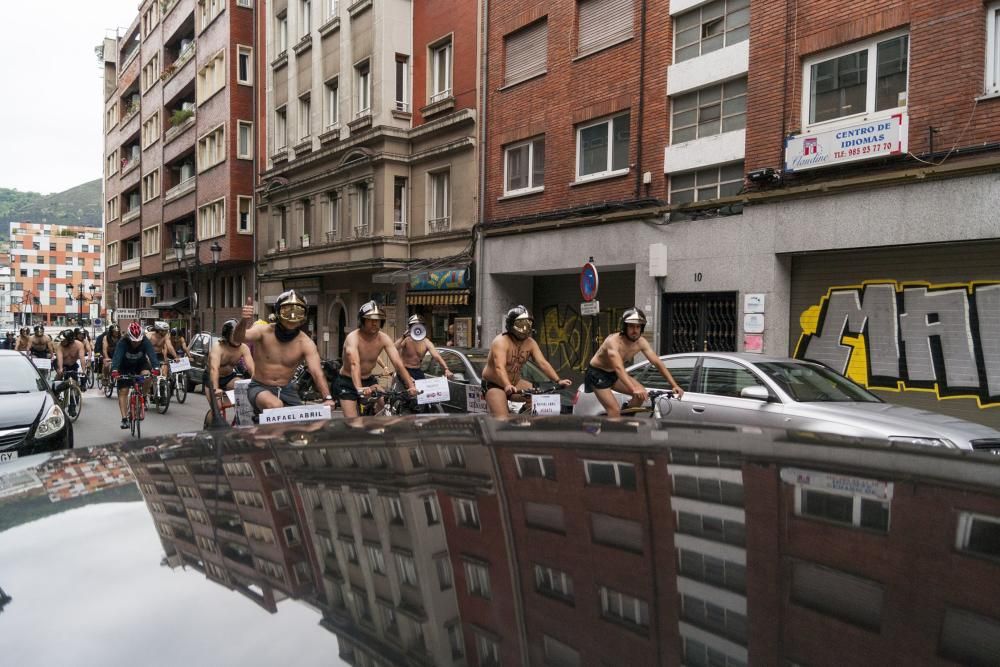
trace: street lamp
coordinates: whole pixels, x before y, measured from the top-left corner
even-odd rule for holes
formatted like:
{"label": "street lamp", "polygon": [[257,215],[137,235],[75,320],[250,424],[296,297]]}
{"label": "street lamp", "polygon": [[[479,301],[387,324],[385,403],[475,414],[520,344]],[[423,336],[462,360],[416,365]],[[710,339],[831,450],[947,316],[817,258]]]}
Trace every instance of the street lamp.
{"label": "street lamp", "polygon": [[213,269],[212,276],[212,287],[213,323],[212,332],[217,331],[217,298],[218,294],[216,288],[217,269],[222,249],[217,240],[209,247],[212,254]]}

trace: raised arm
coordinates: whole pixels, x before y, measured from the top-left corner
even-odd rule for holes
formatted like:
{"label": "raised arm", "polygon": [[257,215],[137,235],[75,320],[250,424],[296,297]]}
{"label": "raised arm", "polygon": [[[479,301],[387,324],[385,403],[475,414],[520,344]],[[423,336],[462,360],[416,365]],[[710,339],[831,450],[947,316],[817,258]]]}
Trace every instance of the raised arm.
{"label": "raised arm", "polygon": [[245,342],[254,342],[260,340],[263,332],[257,327],[250,327],[249,324],[254,316],[252,298],[248,296],[246,304],[242,307],[242,317],[235,330],[232,335],[232,342],[235,344],[241,344]]}

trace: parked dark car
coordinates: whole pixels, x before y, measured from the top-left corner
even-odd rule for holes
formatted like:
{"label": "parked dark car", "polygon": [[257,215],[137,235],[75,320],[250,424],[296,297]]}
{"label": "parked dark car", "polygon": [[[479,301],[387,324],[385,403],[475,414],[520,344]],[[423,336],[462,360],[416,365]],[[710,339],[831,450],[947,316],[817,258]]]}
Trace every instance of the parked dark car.
{"label": "parked dark car", "polygon": [[186,372],[186,388],[188,392],[193,392],[199,386],[203,386],[207,371],[207,363],[210,350],[215,338],[210,332],[201,332],[194,335],[188,345],[191,369]]}
{"label": "parked dark car", "polygon": [[0,464],[8,463],[22,456],[49,451],[72,448],[73,444],[72,424],[59,406],[47,381],[23,353],[3,350],[0,354]]}

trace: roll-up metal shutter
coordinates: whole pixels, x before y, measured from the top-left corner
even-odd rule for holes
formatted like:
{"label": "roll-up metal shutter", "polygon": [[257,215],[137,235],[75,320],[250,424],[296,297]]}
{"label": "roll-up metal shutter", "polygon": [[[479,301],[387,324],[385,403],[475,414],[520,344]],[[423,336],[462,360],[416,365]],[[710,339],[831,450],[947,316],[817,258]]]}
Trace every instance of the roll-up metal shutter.
{"label": "roll-up metal shutter", "polygon": [[642,527],[638,522],[597,513],[591,513],[592,540],[599,543],[612,546],[639,553],[643,552],[643,534]]}
{"label": "roll-up metal shutter", "polygon": [[579,5],[579,26],[578,53],[585,53],[633,35],[634,7],[634,0],[583,0]]}
{"label": "roll-up metal shutter", "polygon": [[527,525],[560,532],[565,532],[565,524],[563,508],[559,505],[529,502],[525,502],[524,506],[525,518]]}
{"label": "roll-up metal shutter", "polygon": [[882,586],[875,582],[825,567],[803,562],[795,562],[792,568],[792,578],[791,595],[793,601],[815,610],[870,629],[878,629],[880,625],[884,591]]}
{"label": "roll-up metal shutter", "polygon": [[[873,307],[864,301],[880,284],[896,290],[896,301],[884,303],[879,310],[896,310],[879,320],[869,316],[863,337],[846,325],[840,343],[852,351],[847,369],[839,368],[833,359],[815,358],[852,378],[889,402],[948,415],[1000,428],[1000,409],[989,409],[1000,405],[1000,286],[1000,240],[965,243],[862,249],[796,255],[791,258],[792,276],[789,318],[789,354],[801,358],[818,357],[810,347],[811,336],[831,337],[841,315],[831,311],[833,294],[856,292],[859,303],[868,311]],[[901,317],[907,309],[903,288],[913,288],[920,293],[911,295],[910,309],[924,301],[942,298],[943,291],[958,292],[949,307],[960,309],[952,319],[944,311],[917,315],[931,325],[941,321],[941,335],[929,337],[933,360],[933,381],[915,381],[910,375],[913,359],[908,359]],[[963,383],[970,386],[948,386],[948,377],[956,378],[956,372],[964,376]],[[898,366],[898,382],[885,376],[887,365]]]}
{"label": "roll-up metal shutter", "polygon": [[505,85],[519,81],[544,71],[547,63],[547,20],[543,19],[510,35],[506,39],[506,47],[504,81]]}
{"label": "roll-up metal shutter", "polygon": [[1000,621],[957,609],[946,608],[942,626],[940,643],[942,655],[968,665],[985,665],[996,664],[997,657],[1000,656]]}

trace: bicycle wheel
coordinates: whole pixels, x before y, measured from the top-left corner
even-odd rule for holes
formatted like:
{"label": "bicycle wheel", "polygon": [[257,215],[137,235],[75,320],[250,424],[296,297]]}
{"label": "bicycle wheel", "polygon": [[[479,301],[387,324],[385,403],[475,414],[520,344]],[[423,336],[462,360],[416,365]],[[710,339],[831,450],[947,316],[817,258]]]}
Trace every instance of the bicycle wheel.
{"label": "bicycle wheel", "polygon": [[134,390],[130,390],[128,401],[128,416],[131,435],[137,437],[138,426],[139,422],[138,411],[138,398],[136,395]]}
{"label": "bicycle wheel", "polygon": [[108,377],[104,378],[103,386],[104,396],[109,399],[113,396],[115,387],[115,383]]}
{"label": "bicycle wheel", "polygon": [[186,374],[182,373],[178,376],[176,376],[174,381],[176,398],[179,404],[183,404],[187,397]]}
{"label": "bicycle wheel", "polygon": [[156,409],[160,414],[164,414],[167,412],[170,402],[171,394],[169,382],[161,377],[158,381],[155,389],[157,396]]}
{"label": "bicycle wheel", "polygon": [[103,373],[95,374],[95,381],[97,386],[99,390],[103,391],[105,386],[105,379]]}
{"label": "bicycle wheel", "polygon": [[74,383],[64,389],[65,403],[65,412],[72,422],[75,422],[82,412],[82,393],[79,386]]}
{"label": "bicycle wheel", "polygon": [[95,385],[95,375],[92,365],[88,369],[86,376],[87,389],[93,388]]}

